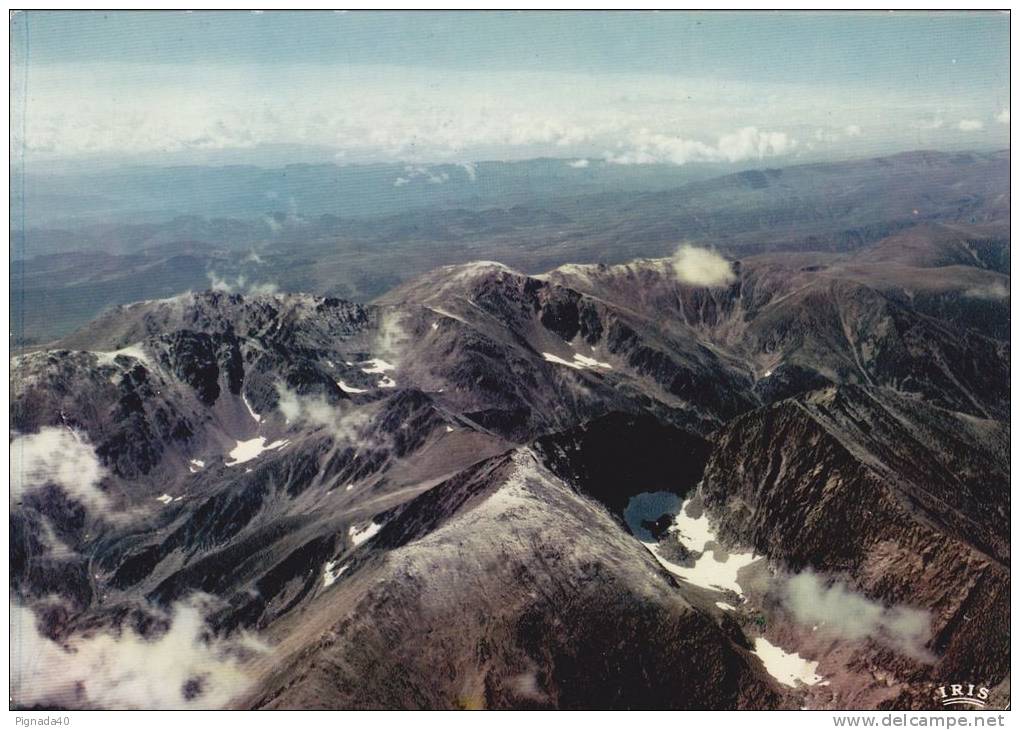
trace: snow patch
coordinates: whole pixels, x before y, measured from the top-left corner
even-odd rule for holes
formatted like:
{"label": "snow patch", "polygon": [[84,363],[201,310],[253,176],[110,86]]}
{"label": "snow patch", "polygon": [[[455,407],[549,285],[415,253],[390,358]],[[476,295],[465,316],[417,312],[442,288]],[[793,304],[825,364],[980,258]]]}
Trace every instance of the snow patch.
{"label": "snow patch", "polygon": [[575,353],[573,356],[574,360],[586,367],[593,368],[601,368],[612,369],[612,365],[608,363],[599,361],[593,358]]}
{"label": "snow patch", "polygon": [[140,361],[148,365],[152,365],[139,342],[116,351],[102,352],[94,352],[100,365],[112,365],[117,356],[126,356]]}
{"label": "snow patch", "polygon": [[338,380],[337,383],[338,387],[344,392],[352,394],[356,394],[363,393],[367,392],[367,390],[354,387],[348,385],[342,380]]}
{"label": "snow patch", "polygon": [[[467,325],[467,323],[463,318],[444,309],[437,307],[429,306],[428,309],[444,317],[458,321]],[[438,329],[438,323],[433,323],[433,329]]]}
{"label": "snow patch", "polygon": [[599,361],[593,358],[575,353],[572,362],[563,359],[551,353],[543,352],[543,357],[546,361],[580,370],[585,369],[593,369],[598,368],[613,369],[609,363]]}
{"label": "snow patch", "polygon": [[[692,500],[686,500],[669,531],[670,535],[675,534],[680,543],[690,551],[701,553],[692,567],[680,566],[662,557],[657,543],[644,543],[663,567],[678,577],[690,583],[712,590],[731,590],[740,595],[744,594],[737,581],[738,571],[762,559],[751,552],[727,552],[720,547],[715,533],[711,528],[707,515],[704,510],[699,518],[690,517],[687,510]],[[705,550],[708,543],[716,543],[716,548]]]}
{"label": "snow patch", "polygon": [[242,399],[248,411],[251,416],[257,423],[261,423],[262,417],[254,411],[246,396],[242,395]]}
{"label": "snow patch", "polygon": [[396,387],[396,382],[388,376],[385,376],[377,382],[377,387],[384,388],[391,388]]}
{"label": "snow patch", "polygon": [[228,453],[232,460],[225,462],[226,466],[233,466],[253,460],[259,456],[264,452],[280,448],[288,444],[290,440],[278,440],[267,445],[265,437],[257,437],[253,439],[245,441],[237,441],[235,447]]}
{"label": "snow patch", "polygon": [[371,522],[366,526],[359,530],[353,525],[350,527],[349,534],[351,540],[356,547],[368,540],[379,532],[384,525]]}
{"label": "snow patch", "polygon": [[546,361],[562,365],[576,369],[583,369],[582,365],[573,363],[562,359],[557,356],[543,351],[542,355]]}
{"label": "snow patch", "polygon": [[349,565],[344,565],[336,569],[336,561],[328,561],[325,566],[323,576],[324,587],[327,587],[333,584],[344,572],[348,570]]}
{"label": "snow patch", "polygon": [[736,610],[734,606],[724,602],[716,602],[715,605],[722,610],[727,611],[732,611]]}
{"label": "snow patch", "polygon": [[761,637],[756,637],[754,644],[754,653],[761,659],[766,671],[781,683],[791,687],[798,687],[798,681],[810,686],[820,683],[823,677],[815,673],[818,667],[818,662],[804,659],[795,653],[788,653]]}
{"label": "snow patch", "polygon": [[662,557],[656,543],[643,543],[657,559],[659,563],[671,573],[685,581],[710,590],[730,590],[740,595],[744,595],[737,581],[738,571],[761,559],[752,553],[728,553],[723,561],[717,559],[715,550],[707,551],[698,558],[693,567],[680,566]]}
{"label": "snow patch", "polygon": [[395,366],[379,358],[374,358],[358,363],[361,365],[368,365],[371,367],[362,368],[362,371],[367,374],[381,374],[387,371],[395,369]]}
{"label": "snow patch", "polygon": [[670,529],[677,537],[680,543],[690,551],[702,551],[707,543],[716,539],[716,535],[712,529],[706,512],[703,510],[700,517],[694,518],[687,513],[692,500],[684,501],[679,512],[676,516]]}
{"label": "snow patch", "polygon": [[454,428],[448,425],[447,425],[445,431],[446,429],[446,433],[452,433],[454,430]]}
{"label": "snow patch", "polygon": [[170,495],[165,493],[160,496],[156,498],[158,502],[159,501],[165,505],[171,503],[175,499]]}

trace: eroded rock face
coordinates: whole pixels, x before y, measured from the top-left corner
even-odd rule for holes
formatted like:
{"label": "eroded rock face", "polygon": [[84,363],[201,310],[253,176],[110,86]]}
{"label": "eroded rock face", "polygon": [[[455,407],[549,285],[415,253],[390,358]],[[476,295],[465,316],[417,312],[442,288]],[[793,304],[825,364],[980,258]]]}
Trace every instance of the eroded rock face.
{"label": "eroded rock face", "polygon": [[457,708],[677,708],[772,707],[781,702],[769,679],[749,658],[746,645],[736,644],[714,619],[689,606],[644,548],[621,532],[606,510],[562,484],[529,450],[519,450],[485,462],[408,503],[385,526],[372,543],[378,556],[358,559],[344,576],[348,589],[322,596],[336,614],[327,625],[312,615],[298,620],[290,633],[316,649],[310,656],[300,643],[287,647],[293,652],[245,704],[260,708]]}
{"label": "eroded rock face", "polygon": [[702,490],[724,533],[797,571],[806,568],[846,577],[865,595],[881,603],[920,606],[930,611],[932,660],[915,667],[905,658],[884,661],[913,686],[889,701],[889,706],[923,705],[928,696],[917,685],[968,671],[991,686],[1007,674],[1009,565],[1008,430],[1005,424],[938,409],[895,393],[855,387],[829,387],[740,416],[719,433],[704,475]]}
{"label": "eroded rock face", "polygon": [[[170,369],[178,379],[192,387],[203,404],[210,406],[214,404],[220,393],[219,380],[220,372],[215,343],[212,337],[204,333],[182,330],[171,334],[161,336],[158,341],[165,349],[161,354],[162,364]],[[234,360],[239,361],[239,354]]]}

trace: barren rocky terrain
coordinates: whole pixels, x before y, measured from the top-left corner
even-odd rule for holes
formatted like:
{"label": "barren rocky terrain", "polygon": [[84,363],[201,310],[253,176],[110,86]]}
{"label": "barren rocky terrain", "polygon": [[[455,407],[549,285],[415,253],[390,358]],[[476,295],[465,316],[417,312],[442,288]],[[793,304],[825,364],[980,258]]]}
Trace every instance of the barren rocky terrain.
{"label": "barren rocky terrain", "polygon": [[[24,707],[465,708],[934,708],[934,687],[964,680],[1009,693],[1009,199],[1000,173],[1009,156],[917,155],[847,164],[841,176],[798,168],[695,183],[684,192],[636,193],[627,203],[629,230],[604,227],[586,257],[564,243],[548,255],[573,263],[523,267],[517,248],[501,263],[481,259],[410,273],[375,299],[359,303],[323,294],[202,291],[114,306],[76,332],[12,357],[11,589],[24,662],[14,657],[13,704]],[[622,240],[681,219],[697,222],[699,246],[653,245],[638,258],[601,255]],[[721,202],[736,185],[744,197],[701,218],[698,194]],[[68,671],[40,677],[34,657],[61,657]],[[528,232],[534,263],[549,242]],[[170,672],[113,672],[134,662]],[[600,221],[613,220],[616,203],[604,201]]]}

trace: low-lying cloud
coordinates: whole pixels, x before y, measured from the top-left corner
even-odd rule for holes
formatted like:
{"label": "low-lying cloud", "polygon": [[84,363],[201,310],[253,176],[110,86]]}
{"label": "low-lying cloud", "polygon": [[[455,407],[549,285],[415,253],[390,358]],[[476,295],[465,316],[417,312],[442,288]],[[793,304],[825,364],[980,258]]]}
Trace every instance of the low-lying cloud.
{"label": "low-lying cloud", "polygon": [[106,473],[86,435],[65,427],[45,427],[35,434],[16,436],[10,444],[11,455],[10,470],[12,499],[17,502],[29,491],[51,484],[57,484],[71,498],[79,502],[91,512],[101,515],[109,510],[110,502],[108,495],[98,487]]}
{"label": "low-lying cloud", "polygon": [[[272,282],[259,282],[249,281],[245,275],[240,275],[234,280],[218,276],[214,271],[207,271],[211,291],[226,293],[240,293],[250,296],[270,295],[278,293],[280,290],[278,285]],[[257,256],[254,252],[248,257]],[[262,263],[260,257],[257,263]]]}
{"label": "low-lying cloud", "polygon": [[346,411],[339,406],[332,405],[321,396],[301,396],[282,385],[277,385],[278,401],[277,406],[289,424],[327,428],[333,435],[336,442],[354,445],[364,444],[365,440],[364,429],[370,419],[370,415],[362,410],[354,410]]}
{"label": "low-lying cloud", "polygon": [[671,262],[677,277],[682,283],[698,286],[713,287],[728,285],[734,281],[736,277],[732,269],[730,262],[714,251],[685,244],[681,246],[672,257]]}
{"label": "low-lying cloud", "polygon": [[851,640],[871,639],[921,661],[932,661],[934,657],[926,645],[931,636],[931,617],[927,611],[903,606],[884,606],[853,590],[843,581],[828,581],[812,571],[808,570],[786,580],[781,590],[781,601],[799,622],[806,625],[817,626],[819,631],[826,631]]}
{"label": "low-lying cloud", "polygon": [[1003,283],[999,282],[994,282],[986,285],[973,287],[966,289],[963,293],[964,296],[972,298],[991,300],[1002,300],[1010,298],[1009,288]]}
{"label": "low-lying cloud", "polygon": [[[866,137],[875,150],[918,146],[910,121],[944,115],[945,99],[921,87],[848,91],[838,84],[728,79],[724,85],[712,76],[665,73],[567,73],[544,70],[449,69],[437,76],[421,66],[388,66],[365,64],[263,64],[257,74],[227,73],[215,65],[153,64],[140,75],[137,64],[123,63],[32,64],[32,92],[27,125],[16,125],[12,144],[34,157],[184,153],[183,160],[206,161],[218,150],[249,150],[256,165],[262,145],[299,145],[331,151],[346,164],[384,161],[421,164],[470,160],[547,157],[596,159],[606,149],[618,162],[742,161],[806,150],[812,128],[832,126],[834,119],[860,123],[857,115],[861,109],[887,109],[888,119],[870,121]],[[1002,108],[1002,92],[975,88],[958,103],[972,118],[990,118]],[[1005,141],[1001,125],[986,126],[989,140]],[[949,121],[931,143],[958,130]],[[844,156],[846,140],[833,143],[831,149]],[[267,198],[280,199],[278,191],[267,191]],[[16,85],[29,76],[15,73]],[[117,105],[103,102],[116,95]]]}
{"label": "low-lying cloud", "polygon": [[174,605],[169,613],[170,628],[160,636],[148,640],[127,627],[115,635],[111,630],[89,636],[74,636],[60,644],[39,632],[34,613],[24,606],[12,602],[10,617],[11,645],[11,696],[16,705],[55,704],[71,708],[132,709],[218,709],[251,685],[244,668],[244,660],[267,649],[249,634],[226,639],[210,636],[204,621],[206,597],[198,596]]}
{"label": "low-lying cloud", "polygon": [[278,402],[277,407],[284,416],[288,423],[295,424],[307,423],[314,426],[331,425],[339,418],[339,411],[320,396],[300,396],[288,388],[282,385],[277,385]]}
{"label": "low-lying cloud", "polygon": [[210,290],[217,292],[231,293],[245,286],[246,279],[243,275],[238,277],[232,284],[228,279],[219,277],[214,271],[208,271],[206,275],[210,283]]}
{"label": "low-lying cloud", "polygon": [[386,311],[380,318],[378,331],[373,344],[373,356],[382,358],[395,366],[399,363],[406,345],[409,340],[409,336],[403,325],[401,316],[397,313],[392,311]]}
{"label": "low-lying cloud", "polygon": [[652,133],[642,130],[634,135],[629,145],[625,145],[623,152],[605,152],[606,161],[613,164],[646,164],[669,163],[680,165],[694,162],[729,163],[791,154],[797,148],[798,142],[784,132],[760,130],[755,126],[742,128],[732,133],[721,135],[714,145],[700,141],[661,133]]}
{"label": "low-lying cloud", "polygon": [[[449,172],[441,171],[435,171],[428,166],[416,165],[407,165],[404,169],[405,174],[397,178],[393,183],[394,187],[401,187],[409,184],[418,179],[420,179],[432,184],[445,184],[450,178]],[[467,173],[471,181],[475,180],[476,173],[474,166],[469,163],[461,165]]]}

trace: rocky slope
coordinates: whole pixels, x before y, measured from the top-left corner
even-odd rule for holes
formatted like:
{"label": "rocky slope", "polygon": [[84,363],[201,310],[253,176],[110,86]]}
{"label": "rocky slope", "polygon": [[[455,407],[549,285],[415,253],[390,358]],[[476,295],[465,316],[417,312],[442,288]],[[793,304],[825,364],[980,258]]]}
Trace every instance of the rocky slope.
{"label": "rocky slope", "polygon": [[[847,579],[852,587],[877,601],[923,607],[930,612],[931,657],[920,665],[902,658],[902,691],[884,701],[889,706],[908,706],[924,697],[925,684],[943,676],[977,676],[990,686],[1008,673],[1009,513],[1008,425],[944,410],[893,393],[850,386],[833,386],[796,397],[739,417],[719,433],[701,487],[722,533],[751,545],[760,553],[783,562],[788,571],[810,570]],[[873,665],[898,666],[873,656],[882,650],[873,644],[859,648],[858,660]]]}
{"label": "rocky slope", "polygon": [[502,708],[676,708],[777,707],[781,701],[777,688],[752,657],[738,628],[724,617],[708,616],[684,600],[682,588],[595,503],[581,496],[550,474],[531,451],[523,449],[488,460],[406,504],[391,516],[370,544],[370,554],[340,554],[335,561],[345,563],[337,584],[305,612],[297,612],[280,626],[281,648],[254,695],[240,702],[258,708],[402,708],[427,707]]}

